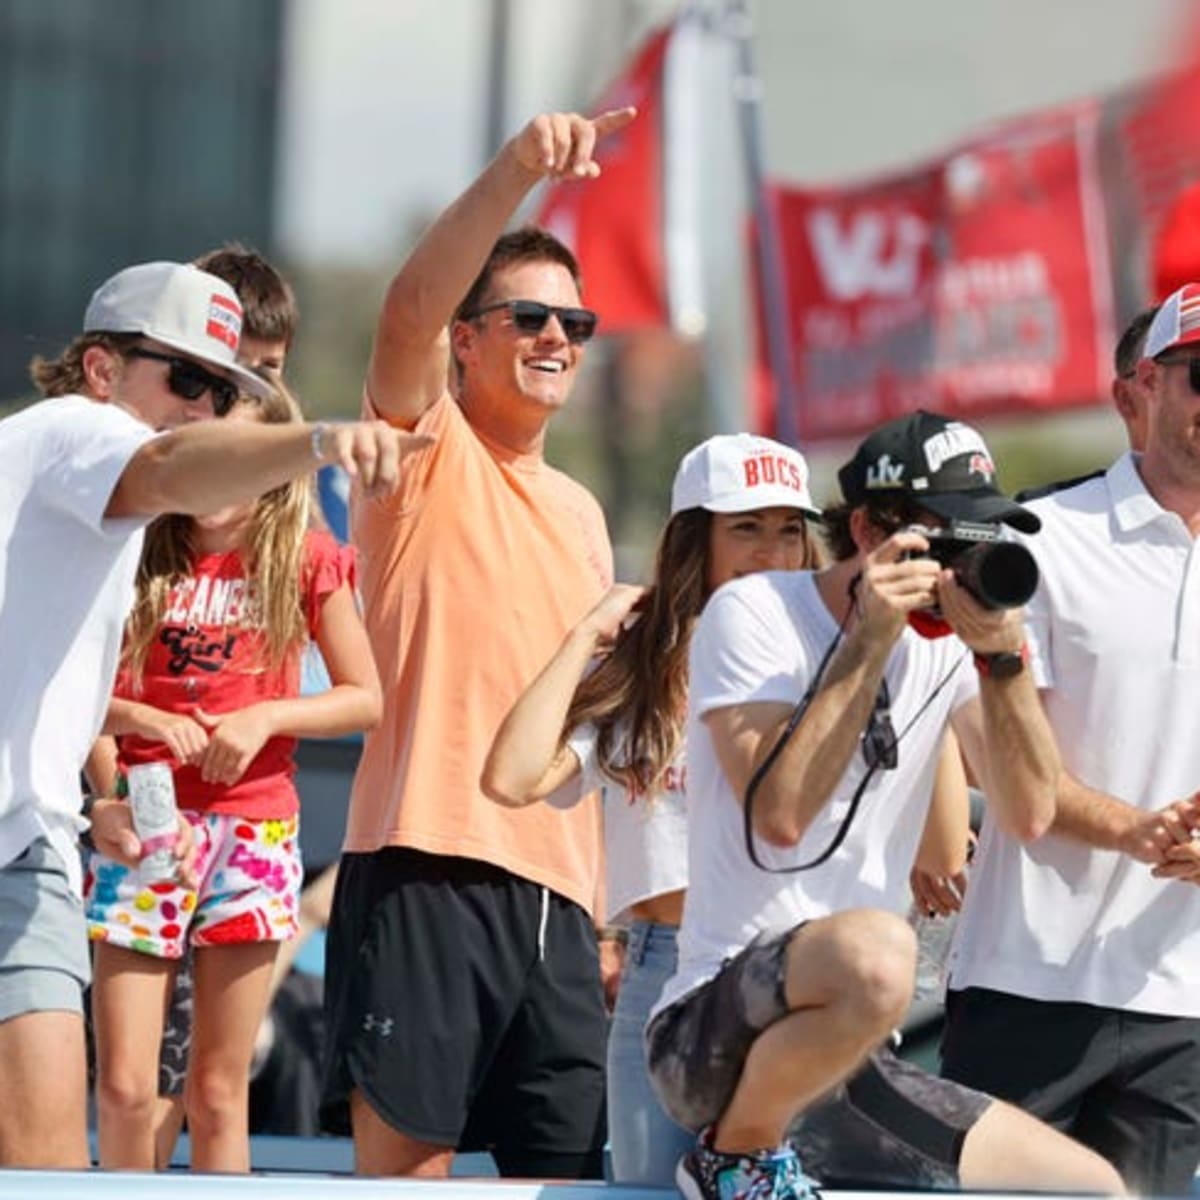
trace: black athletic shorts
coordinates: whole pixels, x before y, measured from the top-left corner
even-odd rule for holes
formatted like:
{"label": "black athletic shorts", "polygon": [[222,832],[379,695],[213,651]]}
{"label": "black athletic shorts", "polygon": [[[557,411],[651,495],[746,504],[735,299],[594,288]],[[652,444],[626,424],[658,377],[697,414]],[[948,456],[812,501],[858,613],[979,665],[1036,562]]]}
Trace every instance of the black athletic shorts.
{"label": "black athletic shorts", "polygon": [[[900,1186],[950,1188],[958,1186],[958,1168],[966,1135],[993,1102],[990,1096],[937,1077],[879,1048],[853,1076],[797,1117],[788,1131],[805,1170],[823,1183],[843,1187]],[[649,1075],[668,1113],[679,1123],[696,1130],[715,1122],[731,1101],[752,1043],[768,1027],[789,1014],[784,988],[786,949],[797,930],[756,939],[723,967],[717,976],[657,1015],[647,1027]]]}
{"label": "black athletic shorts", "polygon": [[574,903],[488,863],[391,847],[376,852],[343,855],[328,934],[325,1001],[328,1037],[322,1092],[322,1125],[331,1132],[349,1133],[348,1099],[355,1087],[386,1123],[415,1139],[465,1150],[491,1149],[503,1173],[531,1173],[540,1169],[583,1175],[596,1173],[605,1139],[604,1072],[607,1027],[594,927],[587,913]]}
{"label": "black athletic shorts", "polygon": [[1100,1153],[1114,1165],[1131,1191],[1163,1196],[1188,1195],[1200,1158],[1200,1019],[1131,1012],[1075,1002],[1043,1001],[983,988],[968,988],[947,994],[947,1022],[943,1038],[943,1074],[1006,1099]]}

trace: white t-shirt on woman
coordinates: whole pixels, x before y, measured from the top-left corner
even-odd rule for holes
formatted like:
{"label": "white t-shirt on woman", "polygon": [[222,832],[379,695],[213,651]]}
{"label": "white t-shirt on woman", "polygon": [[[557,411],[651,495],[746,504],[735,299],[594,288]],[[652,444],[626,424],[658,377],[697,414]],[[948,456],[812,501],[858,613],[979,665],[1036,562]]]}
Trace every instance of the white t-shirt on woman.
{"label": "white t-shirt on woman", "polygon": [[[606,921],[618,922],[635,903],[687,887],[687,855],[686,772],[685,749],[681,750],[665,773],[663,789],[650,797],[634,795],[604,772],[597,759],[597,728],[589,722],[573,730],[566,743],[580,761],[580,772],[547,799],[555,807],[568,808],[596,789],[603,791],[603,809],[607,888]],[[618,743],[616,758],[622,759],[623,746]]]}

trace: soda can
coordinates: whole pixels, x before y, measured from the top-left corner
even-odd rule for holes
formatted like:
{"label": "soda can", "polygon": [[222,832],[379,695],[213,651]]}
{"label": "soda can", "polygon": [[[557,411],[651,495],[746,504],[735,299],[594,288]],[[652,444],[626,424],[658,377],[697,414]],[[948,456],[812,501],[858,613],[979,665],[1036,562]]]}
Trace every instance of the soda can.
{"label": "soda can", "polygon": [[148,763],[131,766],[128,770],[128,796],[134,828],[142,845],[142,855],[139,866],[139,878],[146,883],[174,881],[178,864],[173,851],[178,837],[178,813],[171,767],[165,763]]}

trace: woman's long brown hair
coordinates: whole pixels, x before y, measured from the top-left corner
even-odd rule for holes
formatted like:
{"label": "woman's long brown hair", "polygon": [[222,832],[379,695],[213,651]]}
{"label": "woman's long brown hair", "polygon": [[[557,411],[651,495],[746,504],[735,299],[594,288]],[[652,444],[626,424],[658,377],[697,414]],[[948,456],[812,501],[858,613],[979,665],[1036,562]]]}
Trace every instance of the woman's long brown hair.
{"label": "woman's long brown hair", "polygon": [[[289,653],[307,641],[308,629],[301,598],[301,571],[311,506],[311,480],[303,477],[277,487],[259,498],[246,532],[243,554],[245,569],[259,603],[247,608],[246,622],[264,631],[269,669],[278,669]],[[150,645],[159,632],[173,588],[191,572],[195,552],[192,517],[172,514],[157,518],[148,526],[136,580],[136,597],[126,628],[123,663],[139,682]],[[279,386],[266,399],[241,401],[257,405],[261,420],[272,425],[302,421],[300,409],[292,396]]]}
{"label": "woman's long brown hair", "polygon": [[[634,795],[649,797],[660,789],[662,777],[679,752],[683,739],[688,689],[688,653],[693,626],[707,600],[712,514],[704,509],[688,509],[673,516],[663,531],[657,551],[653,583],[639,604],[640,618],[618,634],[611,651],[577,687],[566,717],[562,739],[577,726],[592,722],[597,728],[597,757],[603,771]],[[820,552],[811,523],[805,520],[805,567],[817,566]]]}

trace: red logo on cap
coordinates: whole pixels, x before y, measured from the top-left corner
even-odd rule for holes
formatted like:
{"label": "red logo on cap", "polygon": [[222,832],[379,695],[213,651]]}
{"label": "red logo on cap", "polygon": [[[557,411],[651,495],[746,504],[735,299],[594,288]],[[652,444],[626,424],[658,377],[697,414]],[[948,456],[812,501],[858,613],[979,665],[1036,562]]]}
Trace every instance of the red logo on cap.
{"label": "red logo on cap", "polygon": [[242,319],[242,311],[239,305],[221,294],[213,294],[210,298],[210,304],[206,330],[207,334],[226,345],[236,353],[239,342]]}
{"label": "red logo on cap", "polygon": [[745,486],[749,488],[764,484],[776,484],[800,492],[804,491],[804,480],[801,472],[796,464],[781,456],[762,455],[758,457],[744,460],[744,470]]}
{"label": "red logo on cap", "polygon": [[992,461],[987,455],[976,452],[970,456],[967,466],[968,473],[984,475],[989,480],[995,476],[995,469]]}

